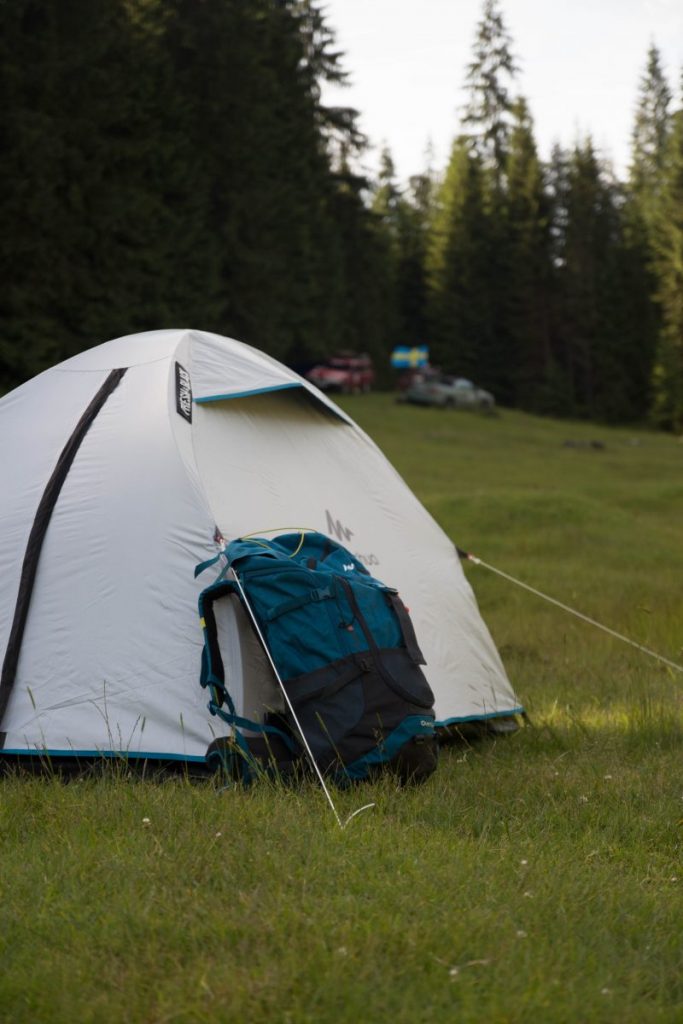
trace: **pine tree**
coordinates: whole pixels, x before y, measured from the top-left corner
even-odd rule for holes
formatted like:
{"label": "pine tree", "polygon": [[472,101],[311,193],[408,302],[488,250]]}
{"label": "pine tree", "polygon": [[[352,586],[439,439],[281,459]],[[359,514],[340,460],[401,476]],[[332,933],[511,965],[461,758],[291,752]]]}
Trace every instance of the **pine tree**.
{"label": "pine tree", "polygon": [[662,194],[664,174],[664,156],[670,129],[669,105],[672,97],[661,64],[659,52],[652,44],[648,51],[645,73],[641,77],[632,138],[631,164],[622,215],[624,224],[624,245],[622,266],[624,278],[624,304],[629,308],[624,324],[625,336],[628,340],[629,372],[628,378],[634,414],[643,415],[649,408],[653,364],[660,324],[660,315],[655,301],[656,283],[654,268],[654,229]]}
{"label": "pine tree", "polygon": [[525,100],[518,99],[513,108],[514,121],[510,135],[506,167],[507,188],[506,213],[507,236],[505,249],[508,262],[504,282],[508,288],[506,316],[511,342],[511,369],[515,404],[539,411],[549,411],[553,399],[548,387],[554,379],[550,334],[551,279],[552,275],[549,212],[542,168],[537,154],[532,122]]}
{"label": "pine tree", "polygon": [[308,88],[315,105],[317,125],[332,157],[339,157],[342,149],[346,155],[363,151],[367,145],[367,139],[358,126],[358,111],[348,106],[324,104],[322,100],[322,87],[324,83],[342,86],[348,85],[349,75],[343,67],[343,53],[336,46],[335,34],[326,21],[323,7],[314,0],[291,0],[291,9],[297,21],[303,50],[299,68],[308,83]]}
{"label": "pine tree", "polygon": [[461,137],[454,142],[446,174],[437,192],[428,254],[430,339],[433,360],[449,372],[473,377],[484,386],[493,386],[498,368],[490,357],[497,340],[495,316],[491,300],[489,229],[486,206],[485,173],[481,159],[471,151],[467,140]]}
{"label": "pine tree", "polygon": [[482,16],[477,28],[472,62],[467,66],[466,85],[469,95],[462,122],[469,130],[467,137],[474,153],[481,159],[485,167],[493,172],[495,181],[499,185],[504,172],[513,104],[509,89],[518,69],[511,50],[511,38],[505,27],[502,14],[496,0],[484,0]]}
{"label": "pine tree", "polygon": [[335,239],[334,186],[318,118],[318,95],[313,74],[320,56],[301,29],[298,4],[256,0],[247,6],[234,0],[208,0],[199,6],[192,0],[176,0],[170,37],[180,90],[192,99],[186,129],[194,151],[201,154],[202,189],[210,198],[206,224],[207,235],[219,245],[222,298],[221,330],[263,348],[278,358],[298,364],[324,354],[325,344],[333,344],[338,330],[334,313],[340,308],[341,270]]}
{"label": "pine tree", "polygon": [[389,378],[389,354],[396,342],[395,298],[394,279],[391,274],[390,241],[381,217],[367,208],[364,200],[369,184],[367,180],[353,171],[349,160],[344,158],[336,173],[337,183],[334,200],[337,237],[342,265],[342,300],[343,313],[340,317],[341,345],[347,349],[369,353],[374,360],[379,382],[384,384]]}
{"label": "pine tree", "polygon": [[547,379],[548,411],[561,415],[577,415],[577,409],[573,365],[573,348],[571,332],[564,310],[566,302],[567,235],[569,219],[570,170],[571,154],[557,143],[552,147],[551,158],[546,169],[546,195],[549,205],[549,240],[551,269],[550,292],[550,321],[551,355],[550,372]]}
{"label": "pine tree", "polygon": [[671,100],[671,92],[662,68],[659,50],[652,43],[648,49],[646,70],[641,78],[633,132],[629,181],[630,191],[636,200],[646,224],[651,224],[662,187],[665,152],[670,129],[669,107]]}
{"label": "pine tree", "polygon": [[432,215],[434,184],[432,171],[428,168],[423,174],[413,176],[409,179],[408,188],[399,201],[397,223],[397,247],[398,251],[396,276],[398,325],[397,334],[400,343],[411,345],[424,344],[428,338],[427,308],[428,304],[427,261],[428,242]]}
{"label": "pine tree", "polygon": [[18,0],[17,4],[2,5],[4,124],[5,159],[0,170],[0,201],[4,226],[0,249],[6,300],[0,311],[3,328],[2,377],[8,385],[72,353],[114,335],[169,323],[169,298],[178,293],[176,238],[192,240],[187,219],[192,211],[191,192],[185,188],[184,171],[189,165],[186,143],[173,124],[174,88],[165,57],[157,45],[160,5],[153,0],[127,4],[111,0],[94,5],[83,0],[66,5]]}
{"label": "pine tree", "polygon": [[[511,341],[507,313],[510,288],[506,222],[506,166],[513,107],[509,89],[517,70],[511,50],[511,41],[496,0],[484,0],[482,17],[477,27],[472,60],[467,68],[466,85],[469,95],[463,118],[464,133],[453,152],[454,165],[446,175],[442,205],[445,211],[454,210],[459,206],[462,217],[458,226],[453,222],[450,241],[441,247],[446,256],[451,293],[449,298],[443,284],[436,284],[437,300],[434,306],[437,327],[436,346],[444,349],[446,333],[450,333],[452,354],[466,365],[460,372],[475,374],[479,382],[493,390],[501,403],[513,401]],[[463,201],[445,197],[445,193],[459,187],[458,178],[465,191]],[[477,235],[470,235],[465,223],[470,217],[477,221]],[[466,164],[456,149],[465,145],[471,163]],[[451,322],[444,312],[450,305],[453,316],[457,305],[459,312]],[[454,280],[456,272],[466,275],[459,284]],[[466,251],[469,255],[466,266],[462,263]],[[474,266],[479,269],[475,277],[470,268]],[[458,244],[465,246],[463,252],[458,252]]]}
{"label": "pine tree", "polygon": [[386,284],[387,292],[391,308],[387,311],[392,327],[397,333],[391,345],[399,343],[400,337],[398,333],[399,284],[398,280],[400,251],[400,241],[399,237],[402,202],[400,190],[397,183],[394,163],[388,148],[384,147],[381,153],[378,177],[371,190],[370,211],[374,218],[374,230],[381,238],[381,243],[385,256],[382,277]]}
{"label": "pine tree", "polygon": [[202,0],[76,0],[72,2],[21,0],[0,6],[0,134],[5,156],[0,168],[0,210],[5,228],[0,243],[0,265],[4,287],[0,310],[0,387],[8,387],[67,355],[112,336],[146,328],[192,323],[249,340],[293,363],[325,353],[339,344],[357,311],[348,309],[348,266],[354,262],[339,235],[338,181],[330,167],[331,136],[356,149],[361,141],[352,110],[326,110],[320,99],[320,76],[343,77],[338,55],[315,3],[286,0]]}
{"label": "pine tree", "polygon": [[407,187],[402,190],[397,186],[394,164],[387,148],[382,151],[378,178],[373,188],[371,209],[383,230],[387,261],[385,272],[392,294],[392,310],[387,312],[394,326],[394,344],[418,345],[425,342],[427,337],[427,309],[426,253],[431,210],[433,185],[432,173],[429,169],[423,174],[411,177]]}
{"label": "pine tree", "polygon": [[395,235],[396,229],[397,214],[401,193],[396,180],[395,166],[389,149],[384,147],[380,156],[380,166],[376,182],[374,187],[371,208],[385,223],[390,234]]}
{"label": "pine tree", "polygon": [[634,344],[639,343],[628,330],[629,311],[628,298],[624,292],[624,231],[621,211],[623,204],[622,191],[601,165],[589,138],[574,149],[568,167],[564,245],[559,277],[561,290],[559,311],[563,322],[566,368],[571,385],[575,414],[617,421],[631,418],[636,414],[630,380]]}
{"label": "pine tree", "polygon": [[671,136],[666,151],[662,196],[654,226],[655,267],[658,281],[657,299],[661,309],[661,325],[653,377],[653,419],[660,425],[679,433],[683,432],[683,107],[674,114]]}

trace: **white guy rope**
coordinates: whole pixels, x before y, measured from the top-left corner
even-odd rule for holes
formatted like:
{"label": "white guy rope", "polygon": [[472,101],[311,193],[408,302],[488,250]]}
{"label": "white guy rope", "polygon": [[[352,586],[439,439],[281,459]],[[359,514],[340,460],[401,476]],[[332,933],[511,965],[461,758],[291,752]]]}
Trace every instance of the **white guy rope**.
{"label": "white guy rope", "polygon": [[677,671],[683,673],[683,666],[674,662],[629,638],[587,616],[573,608],[496,568],[471,554],[463,552],[463,556],[469,561],[476,565],[480,565],[499,576],[515,584],[618,639],[634,647]]}
{"label": "white guy rope", "polygon": [[376,805],[373,803],[367,804],[353,812],[343,824],[324,779],[319,767],[316,762],[306,737],[269,650],[252,608],[247,598],[238,575],[231,566],[230,572],[237,585],[242,599],[283,694],[288,707],[302,739],[306,752],[317,775],[324,793],[340,828],[343,830],[354,817],[363,811]]}

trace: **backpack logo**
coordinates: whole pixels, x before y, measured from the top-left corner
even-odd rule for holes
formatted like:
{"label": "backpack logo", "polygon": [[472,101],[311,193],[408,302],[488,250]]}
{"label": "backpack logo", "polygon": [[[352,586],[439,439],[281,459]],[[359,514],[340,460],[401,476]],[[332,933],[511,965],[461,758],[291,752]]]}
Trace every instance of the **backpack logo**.
{"label": "backpack logo", "polygon": [[175,366],[176,400],[176,410],[187,422],[192,423],[192,391],[189,373],[176,361]]}
{"label": "backpack logo", "polygon": [[326,509],[327,529],[328,535],[334,535],[338,541],[348,543],[353,536],[353,531],[343,526],[339,520],[335,520],[329,511]]}

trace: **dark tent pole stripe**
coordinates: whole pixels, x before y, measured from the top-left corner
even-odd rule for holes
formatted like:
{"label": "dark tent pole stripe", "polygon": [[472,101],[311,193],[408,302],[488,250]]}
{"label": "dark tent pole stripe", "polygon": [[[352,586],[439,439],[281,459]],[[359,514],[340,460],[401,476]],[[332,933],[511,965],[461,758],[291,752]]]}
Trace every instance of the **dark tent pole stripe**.
{"label": "dark tent pole stripe", "polygon": [[[89,429],[109,397],[118,386],[127,369],[123,368],[112,370],[84,412],[64,447],[44,491],[37,509],[24,556],[14,615],[0,676],[0,727],[2,724],[13,688],[36,575],[43,543],[51,515],[75,457]],[[6,732],[0,732],[0,749],[4,748]]]}

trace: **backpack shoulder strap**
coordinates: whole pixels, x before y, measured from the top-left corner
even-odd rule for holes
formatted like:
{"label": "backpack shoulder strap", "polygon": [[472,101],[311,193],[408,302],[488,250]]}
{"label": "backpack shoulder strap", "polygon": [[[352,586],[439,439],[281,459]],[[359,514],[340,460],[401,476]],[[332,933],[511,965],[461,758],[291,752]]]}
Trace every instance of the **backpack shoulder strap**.
{"label": "backpack shoulder strap", "polygon": [[394,611],[398,620],[404,643],[412,660],[417,665],[425,665],[426,661],[419,646],[412,621],[408,612],[403,602],[397,593],[387,592],[386,596],[388,602]]}

